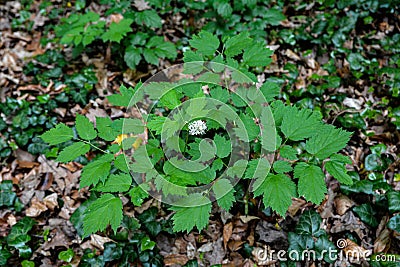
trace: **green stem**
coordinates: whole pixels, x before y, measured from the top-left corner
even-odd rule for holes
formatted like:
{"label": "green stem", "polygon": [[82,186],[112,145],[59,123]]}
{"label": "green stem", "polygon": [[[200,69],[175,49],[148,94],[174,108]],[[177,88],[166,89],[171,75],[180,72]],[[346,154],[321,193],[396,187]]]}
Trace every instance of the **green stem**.
{"label": "green stem", "polygon": [[91,143],[90,141],[86,141],[86,140],[81,139],[79,140],[87,144],[88,144],[94,148],[106,154],[110,154],[110,152],[104,150]]}

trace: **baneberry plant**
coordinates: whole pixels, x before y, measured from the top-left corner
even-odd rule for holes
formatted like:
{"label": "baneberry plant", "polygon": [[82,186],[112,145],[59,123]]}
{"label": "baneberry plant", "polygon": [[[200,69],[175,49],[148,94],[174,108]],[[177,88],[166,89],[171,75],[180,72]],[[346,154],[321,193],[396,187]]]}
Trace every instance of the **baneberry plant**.
{"label": "baneberry plant", "polygon": [[255,197],[262,196],[264,205],[269,206],[283,217],[291,203],[292,197],[302,196],[307,200],[319,205],[325,196],[326,190],[324,169],[343,184],[351,184],[352,180],[344,167],[351,162],[349,158],[337,153],[346,145],[350,137],[350,133],[323,122],[319,113],[287,105],[276,99],[280,93],[280,88],[268,79],[261,85],[257,80],[254,68],[267,67],[271,62],[272,51],[262,42],[255,42],[246,31],[222,41],[208,32],[202,31],[189,42],[193,49],[184,52],[184,63],[165,70],[133,88],[120,87],[120,93],[108,97],[110,104],[126,107],[126,117],[113,120],[107,117],[97,118],[95,124],[82,115],[77,115],[75,127],[71,128],[61,123],[41,136],[49,145],[69,144],[58,154],[57,161],[67,162],[96,149],[99,155],[82,169],[80,187],[91,186],[93,191],[101,192],[101,196],[91,204],[85,213],[84,226],[84,235],[103,230],[110,224],[114,231],[119,227],[123,216],[123,204],[118,194],[129,194],[134,205],[141,205],[144,199],[151,196],[170,205],[173,212],[174,231],[189,231],[196,227],[200,230],[206,227],[214,200],[222,209],[229,210],[234,203],[234,185],[245,179],[253,179],[249,189]]}

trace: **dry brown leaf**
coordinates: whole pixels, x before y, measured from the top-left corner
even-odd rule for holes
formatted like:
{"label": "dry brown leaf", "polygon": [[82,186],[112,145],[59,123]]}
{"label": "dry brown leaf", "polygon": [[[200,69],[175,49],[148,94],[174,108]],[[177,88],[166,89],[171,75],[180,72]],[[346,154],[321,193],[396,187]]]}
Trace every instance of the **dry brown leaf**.
{"label": "dry brown leaf", "polygon": [[387,251],[390,247],[390,236],[391,232],[389,229],[385,228],[380,234],[377,238],[374,243],[374,253],[376,253],[387,252]]}
{"label": "dry brown leaf", "polygon": [[96,234],[93,234],[89,237],[91,238],[90,243],[92,245],[98,248],[103,251],[104,249],[104,244],[108,242],[116,242],[111,239],[110,238],[101,236]]}
{"label": "dry brown leaf", "polygon": [[57,193],[53,193],[53,194],[46,196],[43,200],[44,204],[51,210],[54,210],[55,207],[58,207],[58,203],[57,199],[58,197]]}
{"label": "dry brown leaf", "polygon": [[189,259],[188,258],[186,255],[178,254],[172,254],[164,257],[164,264],[165,266],[178,265],[182,266],[186,264]]}
{"label": "dry brown leaf", "polygon": [[230,222],[224,226],[223,231],[223,237],[224,249],[226,249],[227,244],[232,234],[233,226],[232,222]]}
{"label": "dry brown leaf", "polygon": [[40,215],[43,212],[47,210],[48,210],[47,206],[43,203],[36,198],[38,197],[33,197],[31,201],[31,205],[26,211],[26,216],[32,217],[36,217]]}
{"label": "dry brown leaf", "polygon": [[231,251],[238,251],[242,246],[245,242],[245,241],[234,240],[230,240],[228,243],[228,247],[230,250]]}
{"label": "dry brown leaf", "polygon": [[369,250],[363,248],[356,243],[349,239],[346,239],[345,241],[345,245],[346,245],[343,249],[343,251],[345,255],[349,260],[350,262],[354,263],[358,263],[367,258],[372,252]]}
{"label": "dry brown leaf", "polygon": [[292,198],[292,204],[289,206],[288,211],[291,216],[294,217],[298,211],[300,209],[306,206],[308,202],[301,198]]}
{"label": "dry brown leaf", "polygon": [[245,215],[247,216],[241,216],[239,217],[240,219],[243,223],[247,223],[251,221],[256,219],[260,219],[260,218],[255,216],[251,216]]}
{"label": "dry brown leaf", "polygon": [[345,214],[350,208],[354,206],[355,203],[349,198],[347,196],[343,195],[338,195],[334,200],[335,205],[337,214],[341,215],[341,216]]}

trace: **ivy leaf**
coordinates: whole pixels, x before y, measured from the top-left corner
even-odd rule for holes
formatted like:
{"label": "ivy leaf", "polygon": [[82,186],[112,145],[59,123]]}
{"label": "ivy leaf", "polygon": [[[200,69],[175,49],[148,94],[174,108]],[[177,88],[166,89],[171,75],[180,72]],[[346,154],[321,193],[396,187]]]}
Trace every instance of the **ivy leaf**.
{"label": "ivy leaf", "polygon": [[400,214],[396,214],[398,215],[393,216],[389,221],[387,224],[387,226],[388,228],[400,233]]}
{"label": "ivy leaf", "polygon": [[254,44],[247,48],[245,48],[243,56],[243,62],[248,65],[252,67],[259,66],[268,66],[272,61],[273,60],[269,57],[273,54],[273,51],[267,48],[266,48],[264,44],[260,42]]}
{"label": "ivy leaf", "polygon": [[170,209],[176,212],[172,217],[174,226],[173,227],[174,231],[184,231],[188,232],[192,230],[196,226],[199,231],[206,227],[208,223],[209,215],[210,214],[212,205],[210,200],[206,197],[198,193],[189,195],[188,197],[182,199],[176,203]]}
{"label": "ivy leaf", "polygon": [[123,173],[121,174],[111,174],[107,179],[104,184],[101,184],[101,183],[96,186],[95,190],[103,192],[124,192],[128,191],[132,183],[132,178],[129,174]]}
{"label": "ivy leaf", "polygon": [[96,130],[95,130],[93,125],[89,120],[89,119],[84,116],[77,114],[76,119],[76,129],[80,137],[85,140],[91,140],[97,137],[97,135]]}
{"label": "ivy leaf", "polygon": [[235,191],[229,180],[225,179],[218,179],[213,186],[213,191],[215,194],[216,200],[217,198],[218,205],[227,211],[231,208],[235,200],[234,193]]}
{"label": "ivy leaf", "polygon": [[111,168],[111,162],[114,158],[114,156],[110,154],[106,154],[100,158],[86,165],[82,170],[81,178],[80,183],[80,188],[87,186],[93,185],[97,185],[100,181],[104,182],[108,176]]}
{"label": "ivy leaf", "polygon": [[104,42],[111,41],[113,41],[119,43],[122,39],[127,33],[132,32],[132,28],[129,26],[133,23],[133,19],[125,19],[125,18],[118,22],[119,23],[113,22],[111,23],[109,28],[101,37]]}
{"label": "ivy leaf", "polygon": [[85,215],[83,223],[84,236],[87,236],[98,231],[102,231],[110,224],[114,232],[115,233],[120,224],[123,217],[122,209],[123,207],[122,202],[119,197],[115,197],[111,194],[108,193],[103,195],[98,199],[91,203],[87,210],[85,211]]}
{"label": "ivy leaf", "polygon": [[375,214],[376,214],[371,205],[367,204],[363,204],[359,206],[353,208],[353,211],[359,216],[362,221],[373,227],[375,227],[379,224],[376,218],[375,219]]}
{"label": "ivy leaf", "polygon": [[56,145],[70,140],[74,137],[73,132],[73,130],[64,124],[60,123],[56,125],[56,127],[47,131],[40,136],[45,142],[51,145]]}
{"label": "ivy leaf", "polygon": [[297,164],[294,170],[294,177],[299,178],[298,185],[298,194],[304,196],[307,200],[319,205],[324,198],[327,191],[326,185],[324,180],[325,176],[320,167],[313,165],[309,165],[303,162]]}
{"label": "ivy leaf", "polygon": [[216,150],[216,155],[220,158],[224,158],[228,156],[231,152],[231,145],[230,141],[219,135],[215,135],[214,138],[214,142],[216,146],[217,152]]}
{"label": "ivy leaf", "polygon": [[79,156],[86,154],[90,149],[90,145],[82,142],[75,142],[75,143],[67,147],[60,152],[56,160],[64,163],[71,161],[75,159]]}
{"label": "ivy leaf", "polygon": [[348,157],[341,156],[343,155],[333,154],[335,155],[332,155],[329,161],[325,163],[325,169],[336,179],[340,182],[348,185],[352,185],[353,184],[353,180],[347,173],[347,171],[345,165],[346,163],[351,164],[351,159],[350,161]]}
{"label": "ivy leaf", "polygon": [[251,45],[253,39],[249,38],[249,33],[245,31],[239,34],[228,39],[225,43],[225,49],[224,54],[229,57],[233,57],[241,53],[243,49]]}
{"label": "ivy leaf", "polygon": [[296,233],[300,234],[301,235],[309,235],[315,237],[319,237],[325,234],[325,232],[321,227],[322,220],[320,215],[316,212],[313,210],[307,210],[302,214],[296,227]]}
{"label": "ivy leaf", "polygon": [[321,125],[317,131],[317,133],[309,139],[306,143],[306,151],[320,159],[324,159],[344,148],[349,140],[351,135],[352,134],[341,129],[338,129],[331,125]]}
{"label": "ivy leaf", "polygon": [[391,191],[387,193],[388,202],[389,206],[389,211],[393,213],[395,212],[399,212],[400,210],[400,192],[396,191]]}
{"label": "ivy leaf", "polygon": [[308,109],[304,109],[300,110],[295,107],[290,107],[285,109],[285,112],[282,121],[281,130],[289,140],[298,141],[310,137],[315,134],[315,133],[321,124],[319,116],[314,113]]}
{"label": "ivy leaf", "polygon": [[258,187],[255,188],[254,192],[254,196],[258,196],[263,194],[263,202],[266,207],[270,206],[270,207],[280,215],[285,217],[285,214],[292,202],[292,197],[296,197],[296,186],[294,182],[287,176],[283,174],[276,174],[278,175],[269,174]]}
{"label": "ivy leaf", "polygon": [[211,33],[207,31],[201,30],[198,35],[194,35],[190,41],[189,42],[192,47],[196,48],[198,52],[206,56],[210,56],[213,55],[218,48],[220,44],[218,37],[215,36]]}

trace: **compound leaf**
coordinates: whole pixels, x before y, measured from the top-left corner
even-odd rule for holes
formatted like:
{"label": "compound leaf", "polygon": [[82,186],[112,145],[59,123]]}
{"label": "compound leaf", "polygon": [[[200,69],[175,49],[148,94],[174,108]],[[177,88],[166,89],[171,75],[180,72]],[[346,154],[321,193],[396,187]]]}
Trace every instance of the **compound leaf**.
{"label": "compound leaf", "polygon": [[110,154],[106,154],[100,158],[86,165],[82,170],[80,185],[81,188],[86,186],[95,185],[100,181],[104,182],[108,176],[111,168],[111,162],[114,158],[114,156]]}

